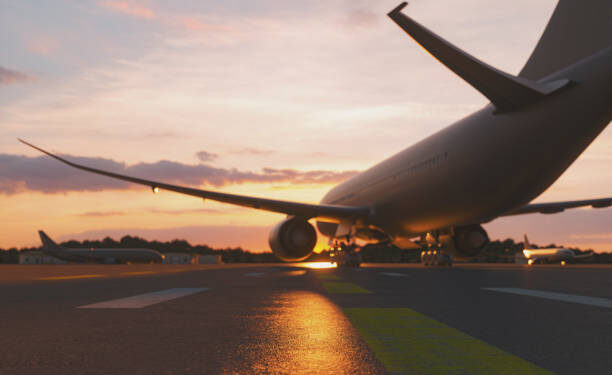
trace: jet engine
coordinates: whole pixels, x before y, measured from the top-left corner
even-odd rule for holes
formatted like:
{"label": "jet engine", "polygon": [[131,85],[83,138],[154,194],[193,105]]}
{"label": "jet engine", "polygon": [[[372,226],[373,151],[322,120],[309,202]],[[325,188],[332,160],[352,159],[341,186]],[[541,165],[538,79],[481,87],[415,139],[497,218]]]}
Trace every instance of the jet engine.
{"label": "jet engine", "polygon": [[453,239],[455,250],[459,257],[470,258],[478,255],[490,241],[485,230],[479,225],[476,224],[462,227],[456,227],[454,230],[454,234]]}
{"label": "jet engine", "polygon": [[270,233],[269,240],[270,247],[276,256],[280,259],[286,261],[300,261],[306,258],[312,253],[317,241],[317,235],[313,226],[306,219],[295,217],[291,217],[277,224]]}

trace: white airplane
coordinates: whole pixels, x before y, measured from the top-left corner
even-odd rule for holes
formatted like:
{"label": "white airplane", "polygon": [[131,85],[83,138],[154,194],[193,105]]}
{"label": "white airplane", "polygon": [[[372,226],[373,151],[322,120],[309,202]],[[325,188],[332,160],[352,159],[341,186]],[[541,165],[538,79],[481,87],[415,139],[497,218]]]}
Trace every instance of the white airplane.
{"label": "white airplane", "polygon": [[83,248],[79,249],[65,248],[55,243],[44,231],[39,231],[39,235],[42,243],[41,249],[43,253],[68,262],[85,263],[101,263],[108,264],[131,263],[160,263],[164,260],[164,255],[152,249],[136,248],[112,248],[108,249],[100,248]]}
{"label": "white airplane", "polygon": [[586,254],[578,255],[571,249],[561,248],[547,248],[541,249],[533,248],[528,239],[526,233],[524,236],[524,247],[523,254],[526,259],[528,264],[532,265],[536,263],[560,263],[563,267],[569,262],[579,259],[591,258],[595,253],[591,252]]}
{"label": "white airplane", "polygon": [[[269,245],[278,258],[289,261],[303,260],[311,254],[317,241],[317,232],[309,221],[315,219],[319,233],[334,240],[350,242],[356,238],[373,242],[392,242],[400,246],[412,243],[411,239],[420,238],[435,259],[428,264],[448,264],[445,259],[474,257],[479,254],[490,240],[482,224],[503,216],[536,213],[555,213],[580,206],[607,207],[612,206],[612,198],[543,203],[530,203],[556,181],[608,124],[612,117],[612,0],[560,0],[535,50],[518,76],[505,73],[471,56],[403,14],[404,2],[388,14],[393,21],[433,56],[490,100],[485,107],[342,183],[325,195],[319,204],[301,203],[225,193],[175,185],[98,169],[78,164],[22,141],[32,147],[72,167],[150,187],[155,193],[162,189],[193,196],[288,215],[270,232]],[[400,72],[393,72],[394,79],[401,79]]]}

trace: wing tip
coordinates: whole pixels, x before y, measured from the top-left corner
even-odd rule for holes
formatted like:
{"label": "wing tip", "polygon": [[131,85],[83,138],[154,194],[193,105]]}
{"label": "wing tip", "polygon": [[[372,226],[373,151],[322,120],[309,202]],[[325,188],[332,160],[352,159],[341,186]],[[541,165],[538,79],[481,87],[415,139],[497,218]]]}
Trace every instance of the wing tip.
{"label": "wing tip", "polygon": [[387,15],[390,17],[391,17],[396,14],[401,12],[408,4],[408,2],[404,1],[395,8],[388,13]]}

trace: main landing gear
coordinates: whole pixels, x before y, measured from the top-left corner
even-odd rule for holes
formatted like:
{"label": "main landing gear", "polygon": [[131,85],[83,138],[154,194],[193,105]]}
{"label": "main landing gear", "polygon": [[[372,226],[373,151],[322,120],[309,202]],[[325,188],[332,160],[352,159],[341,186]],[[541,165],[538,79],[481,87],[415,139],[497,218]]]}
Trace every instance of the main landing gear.
{"label": "main landing gear", "polygon": [[427,250],[423,250],[421,253],[421,263],[425,266],[452,266],[453,260],[453,255],[445,252],[439,249],[431,249]]}
{"label": "main landing gear", "polygon": [[425,266],[452,266],[453,260],[453,255],[450,251],[445,251],[447,247],[440,241],[440,234],[436,232],[437,233],[428,233],[422,238],[422,242],[427,248],[421,251],[421,263]]}
{"label": "main landing gear", "polygon": [[354,267],[358,268],[362,262],[362,257],[360,252],[360,248],[354,243],[336,242],[330,251],[330,262],[336,264],[338,268],[343,267]]}

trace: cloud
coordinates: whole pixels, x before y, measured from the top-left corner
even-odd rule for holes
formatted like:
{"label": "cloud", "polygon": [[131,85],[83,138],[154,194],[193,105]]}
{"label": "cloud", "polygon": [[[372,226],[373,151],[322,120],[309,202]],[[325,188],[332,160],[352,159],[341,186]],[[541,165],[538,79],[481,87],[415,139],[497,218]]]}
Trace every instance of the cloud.
{"label": "cloud", "polygon": [[361,8],[359,9],[355,9],[349,12],[345,19],[341,20],[344,26],[350,29],[371,28],[377,25],[382,18],[381,14],[365,8]]}
{"label": "cloud", "polygon": [[17,71],[4,68],[0,65],[0,85],[6,85],[19,83],[26,82],[32,80],[32,77],[26,74]]}
{"label": "cloud", "polygon": [[44,55],[42,56],[48,55],[58,47],[59,43],[57,40],[46,36],[40,36],[35,38],[28,41],[27,46],[27,51],[40,55]]}
{"label": "cloud", "polygon": [[[277,183],[281,182],[293,184],[326,184],[337,183],[355,175],[357,171],[330,171],[324,170],[302,171],[291,169],[281,169],[265,168],[260,172],[241,171],[236,169],[217,168],[201,164],[186,164],[165,160],[152,163],[141,163],[129,165],[109,159],[88,157],[68,156],[69,160],[81,164],[118,173],[175,184],[195,186],[208,185],[219,187],[235,184],[250,183]],[[0,154],[0,193],[13,194],[27,190],[48,193],[57,193],[75,191],[99,191],[113,189],[118,190],[134,188],[134,185],[119,180],[84,172],[74,168],[60,164],[47,156],[30,157],[21,155]]]}
{"label": "cloud", "polygon": [[275,153],[275,151],[273,150],[263,149],[259,149],[255,148],[245,147],[246,148],[242,148],[230,151],[231,154],[240,154],[261,155],[269,155]]}
{"label": "cloud", "polygon": [[235,32],[234,28],[220,24],[216,24],[195,16],[191,15],[176,15],[178,16],[169,17],[165,22],[172,26],[177,26],[181,28],[193,31],[212,31],[231,32]]}
{"label": "cloud", "polygon": [[[149,208],[144,210],[124,211],[92,211],[76,214],[77,217],[96,218],[100,218],[114,216],[124,216],[130,214],[138,214],[147,213],[169,215],[207,214],[227,214],[232,208],[222,210],[210,208],[179,209],[167,209]],[[234,207],[233,211],[240,210],[243,208]]]}
{"label": "cloud", "polygon": [[90,211],[91,212],[87,212],[83,213],[77,215],[80,217],[99,217],[118,216],[122,216],[126,214],[126,212],[116,211],[108,211],[104,212]]}
{"label": "cloud", "polygon": [[218,154],[212,153],[205,151],[200,151],[196,153],[197,158],[201,161],[204,162],[212,161],[218,158]]}
{"label": "cloud", "polygon": [[118,13],[122,13],[136,18],[153,19],[158,18],[154,11],[148,8],[131,2],[123,1],[106,0],[101,2],[100,1],[100,5]]}

